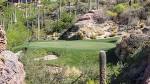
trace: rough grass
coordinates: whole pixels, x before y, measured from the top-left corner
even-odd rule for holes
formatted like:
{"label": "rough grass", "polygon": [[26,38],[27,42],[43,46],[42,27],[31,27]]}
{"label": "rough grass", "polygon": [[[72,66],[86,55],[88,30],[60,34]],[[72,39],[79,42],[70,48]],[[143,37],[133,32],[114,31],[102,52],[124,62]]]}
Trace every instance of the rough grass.
{"label": "rough grass", "polygon": [[[59,66],[68,66],[73,67],[73,66],[79,69],[83,72],[86,73],[84,77],[83,81],[85,81],[89,79],[97,80],[99,76],[98,77],[99,73],[99,51],[101,50],[105,50],[107,51],[115,47],[115,44],[118,38],[112,38],[108,39],[94,40],[86,41],[88,40],[69,41],[60,41],[38,42],[33,42],[22,45],[15,48],[13,49],[15,50],[22,49],[26,47],[27,49],[27,50],[24,57],[23,57],[22,61],[25,65],[25,69],[27,74],[27,82],[31,82],[31,81],[33,82],[28,84],[35,84],[35,82],[34,78],[39,75],[35,75],[35,77],[33,77],[32,73],[33,74],[40,74],[37,72],[38,73],[31,71],[33,66],[40,65],[40,66],[44,64]],[[52,52],[55,53],[60,57],[58,59],[49,61],[34,61],[33,59],[35,58],[44,56]],[[46,78],[40,77],[40,80],[44,80]],[[38,82],[36,82],[36,84],[41,84]],[[45,80],[45,84],[48,84],[46,82]],[[42,72],[43,74],[45,73],[43,72]],[[113,72],[110,73],[113,74]],[[116,71],[115,69],[114,71]],[[81,80],[80,78],[79,80]],[[30,69],[31,67],[31,70]]]}
{"label": "rough grass", "polygon": [[57,60],[49,61],[46,62],[48,63],[62,65],[69,65],[84,66],[80,64],[88,65],[88,61],[91,65],[92,64],[98,63],[98,55],[100,50],[106,50],[106,51],[115,47],[115,40],[116,42],[118,38],[113,38],[109,39],[93,40],[88,41],[86,40],[70,41],[57,41],[41,42],[30,42],[32,43],[22,45],[15,48],[13,49],[20,49],[27,46],[28,50],[26,54],[32,59],[38,57],[44,56],[51,52],[55,52],[60,57]]}

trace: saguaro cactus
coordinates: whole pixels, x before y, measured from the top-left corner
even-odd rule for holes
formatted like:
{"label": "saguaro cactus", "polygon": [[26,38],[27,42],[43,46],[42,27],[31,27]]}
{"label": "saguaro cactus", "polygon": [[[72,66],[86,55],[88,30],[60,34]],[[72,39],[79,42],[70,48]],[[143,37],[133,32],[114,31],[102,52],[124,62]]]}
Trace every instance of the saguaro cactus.
{"label": "saguaro cactus", "polygon": [[62,4],[61,0],[59,0],[59,20],[61,17],[61,4]]}
{"label": "saguaro cactus", "polygon": [[88,0],[88,9],[91,10],[91,0]]}
{"label": "saguaro cactus", "polygon": [[79,14],[78,13],[79,5],[79,0],[76,0],[76,8],[75,15]]}
{"label": "saguaro cactus", "polygon": [[96,8],[98,11],[99,7],[99,0],[96,0]]}
{"label": "saguaro cactus", "polygon": [[100,63],[100,84],[106,84],[106,52],[104,51],[100,51],[99,55]]}

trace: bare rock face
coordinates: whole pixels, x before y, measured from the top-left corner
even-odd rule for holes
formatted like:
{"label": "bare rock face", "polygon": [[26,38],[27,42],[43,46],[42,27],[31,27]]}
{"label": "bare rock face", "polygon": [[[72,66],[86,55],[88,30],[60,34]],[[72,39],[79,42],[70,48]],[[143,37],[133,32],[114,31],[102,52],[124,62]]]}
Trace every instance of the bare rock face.
{"label": "bare rock face", "polygon": [[18,61],[18,57],[13,52],[9,51],[6,50],[6,37],[4,29],[1,27],[0,28],[0,84],[25,84],[24,80],[25,78],[25,72],[23,66],[23,64],[22,63]]}

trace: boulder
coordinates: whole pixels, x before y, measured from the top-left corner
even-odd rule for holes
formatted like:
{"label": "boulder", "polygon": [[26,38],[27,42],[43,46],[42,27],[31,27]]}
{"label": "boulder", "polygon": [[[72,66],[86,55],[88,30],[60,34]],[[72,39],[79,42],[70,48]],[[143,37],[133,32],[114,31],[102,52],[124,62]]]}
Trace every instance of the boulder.
{"label": "boulder", "polygon": [[0,84],[25,84],[25,79],[24,81],[25,77],[25,73],[24,68],[22,63],[18,61],[18,57],[13,52],[5,50],[6,51],[2,51],[0,54],[1,59],[0,62]]}
{"label": "boulder", "polygon": [[25,73],[23,65],[18,59],[17,55],[14,53],[10,51],[6,50],[6,46],[7,42],[6,41],[6,37],[5,32],[2,26],[0,26],[0,84],[25,84],[25,79],[24,81],[25,77]]}

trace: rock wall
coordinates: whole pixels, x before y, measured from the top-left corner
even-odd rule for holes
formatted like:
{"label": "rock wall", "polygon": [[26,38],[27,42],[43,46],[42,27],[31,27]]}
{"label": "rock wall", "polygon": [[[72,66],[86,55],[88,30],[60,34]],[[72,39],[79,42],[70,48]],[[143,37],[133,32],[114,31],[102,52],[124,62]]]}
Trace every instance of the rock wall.
{"label": "rock wall", "polygon": [[6,50],[6,45],[7,45],[5,32],[2,26],[0,26],[0,84],[25,84],[25,80],[24,82],[25,77],[25,73],[23,65],[19,60],[18,62],[18,57],[13,52]]}

